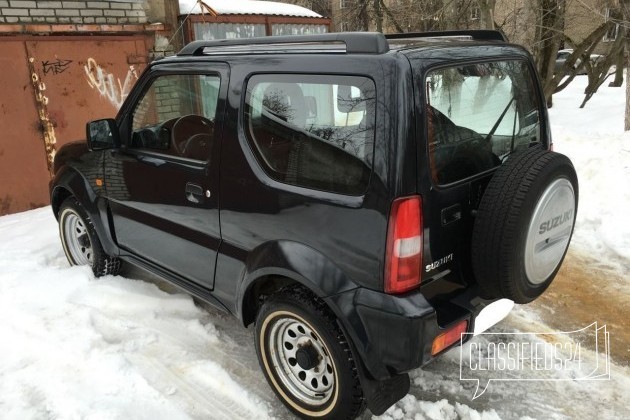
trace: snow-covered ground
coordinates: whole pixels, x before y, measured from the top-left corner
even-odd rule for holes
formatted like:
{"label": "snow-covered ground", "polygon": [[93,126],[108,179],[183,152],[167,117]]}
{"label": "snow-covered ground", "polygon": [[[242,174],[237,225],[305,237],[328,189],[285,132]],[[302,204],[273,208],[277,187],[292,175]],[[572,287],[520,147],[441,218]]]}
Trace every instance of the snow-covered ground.
{"label": "snow-covered ground", "polygon": [[587,253],[599,262],[598,269],[615,272],[627,280],[625,292],[630,292],[630,227],[630,219],[628,215],[630,208],[630,132],[624,133],[625,88],[610,88],[605,83],[583,109],[578,108],[583,98],[582,93],[587,84],[587,76],[578,76],[566,90],[554,95],[554,106],[550,111],[555,150],[569,156],[576,167],[580,184],[580,197],[576,230],[572,242],[573,247]]}
{"label": "snow-covered ground", "polygon": [[[59,242],[56,224],[49,207],[0,218],[0,419],[251,419],[292,418],[275,397],[260,372],[253,347],[253,329],[242,329],[234,318],[199,305],[187,294],[160,290],[148,275],[132,271],[123,276],[95,279],[86,267],[68,267]],[[578,109],[586,77],[579,76],[569,88],[556,96],[551,112],[555,149],[571,156],[580,176],[580,203],[577,226],[571,250],[597,259],[600,269],[609,271],[625,281],[623,289],[628,288],[630,257],[630,135],[623,133],[624,88],[604,88],[582,109]],[[613,419],[630,418],[630,368],[612,364],[610,381],[492,382],[485,395],[472,401],[475,384],[459,381],[459,350],[453,350],[423,370],[413,371],[411,393],[384,414],[381,419],[509,419],[586,418]],[[531,306],[521,306],[491,331],[498,334],[519,331],[549,332],[549,328]],[[628,317],[628,313],[619,312],[619,317]]]}

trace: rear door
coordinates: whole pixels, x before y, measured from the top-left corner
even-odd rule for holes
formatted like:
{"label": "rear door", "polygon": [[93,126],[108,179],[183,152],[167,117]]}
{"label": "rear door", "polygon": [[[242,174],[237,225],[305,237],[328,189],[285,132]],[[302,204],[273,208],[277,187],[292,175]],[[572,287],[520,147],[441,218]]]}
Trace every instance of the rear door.
{"label": "rear door", "polygon": [[135,256],[195,282],[209,289],[213,287],[216,256],[221,238],[219,219],[219,163],[221,134],[228,79],[228,66],[220,64],[204,65],[202,69],[160,71],[144,83],[140,97],[130,109],[121,125],[124,147],[108,156],[106,163],[106,186],[112,212],[116,238],[120,247]]}
{"label": "rear door", "polygon": [[470,260],[472,231],[475,212],[492,174],[510,155],[541,141],[541,105],[535,78],[527,60],[520,59],[500,60],[444,66],[429,71],[421,81],[425,97],[423,101],[424,125],[427,146],[422,148],[422,160],[429,163],[420,167],[429,168],[431,184],[428,192],[426,225],[429,229],[427,238],[429,247],[425,249],[424,276],[426,280],[440,278],[461,283],[472,280]]}

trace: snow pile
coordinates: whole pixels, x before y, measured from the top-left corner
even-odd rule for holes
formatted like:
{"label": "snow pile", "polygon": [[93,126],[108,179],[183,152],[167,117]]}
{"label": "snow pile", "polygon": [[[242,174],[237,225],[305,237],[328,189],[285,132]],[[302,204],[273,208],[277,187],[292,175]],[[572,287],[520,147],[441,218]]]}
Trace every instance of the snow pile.
{"label": "snow pile", "polygon": [[208,13],[210,9],[219,15],[228,14],[263,15],[274,15],[304,17],[321,18],[322,16],[309,9],[298,5],[269,1],[231,0],[205,0],[201,2],[197,0],[179,0],[179,7],[180,13],[184,15],[193,14],[203,14]]}
{"label": "snow pile", "polygon": [[630,209],[630,133],[623,132],[625,101],[625,88],[610,88],[605,84],[583,109],[578,108],[584,96],[582,92],[587,83],[587,77],[581,76],[575,79],[569,87],[554,96],[554,106],[550,111],[555,150],[569,156],[574,164],[579,177],[580,193],[576,228],[571,246],[587,253],[599,262],[598,269],[611,270],[630,280],[630,220],[628,216]]}
{"label": "snow pile", "polygon": [[378,418],[384,420],[399,420],[403,419],[422,420],[497,420],[501,419],[495,410],[485,411],[481,413],[465,405],[456,402],[455,405],[449,403],[445,398],[435,402],[419,400],[412,395],[407,395],[394,406],[389,409],[386,413]]}
{"label": "snow pile", "polygon": [[[258,388],[267,389],[256,362],[249,335],[234,322],[227,327],[238,331],[248,343],[246,348],[222,333],[220,327],[209,321],[208,313],[196,307],[191,297],[184,294],[169,294],[146,282],[110,276],[95,280],[88,267],[68,267],[58,238],[56,222],[49,207],[0,218],[0,318],[0,409],[3,419],[57,418],[122,419],[251,418],[267,418],[270,407],[256,393]],[[243,353],[247,349],[246,363],[232,362],[232,357]],[[271,395],[260,393],[264,399],[271,399]]]}

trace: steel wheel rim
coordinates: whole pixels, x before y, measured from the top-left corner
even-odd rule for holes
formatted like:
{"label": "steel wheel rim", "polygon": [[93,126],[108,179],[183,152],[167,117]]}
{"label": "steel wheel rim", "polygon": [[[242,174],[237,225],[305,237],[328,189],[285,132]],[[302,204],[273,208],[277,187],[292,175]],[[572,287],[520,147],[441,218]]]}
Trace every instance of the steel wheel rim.
{"label": "steel wheel rim", "polygon": [[70,210],[64,218],[63,230],[66,247],[69,254],[76,265],[91,265],[93,258],[93,251],[91,241],[87,231],[86,223],[75,213]]}
{"label": "steel wheel rim", "polygon": [[[266,341],[270,350],[270,358],[276,374],[286,390],[294,397],[302,403],[317,407],[322,406],[329,402],[335,390],[335,385],[334,365],[326,345],[315,331],[307,324],[294,318],[283,317],[274,322]],[[316,364],[312,368],[306,369],[297,362],[297,354],[300,349],[308,349],[311,354],[316,356]]]}

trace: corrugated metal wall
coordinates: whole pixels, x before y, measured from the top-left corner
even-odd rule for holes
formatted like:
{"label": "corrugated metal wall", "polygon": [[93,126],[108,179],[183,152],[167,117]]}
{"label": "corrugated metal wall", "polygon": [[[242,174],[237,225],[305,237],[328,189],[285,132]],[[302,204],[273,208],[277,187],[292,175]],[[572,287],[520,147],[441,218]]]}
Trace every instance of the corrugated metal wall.
{"label": "corrugated metal wall", "polygon": [[56,148],[70,141],[85,139],[85,123],[89,120],[114,116],[142,71],[146,65],[147,52],[151,48],[152,38],[144,35],[114,36],[99,35],[95,36],[52,36],[48,37],[14,36],[0,38],[0,181],[0,215],[22,211],[48,204],[49,165]]}

